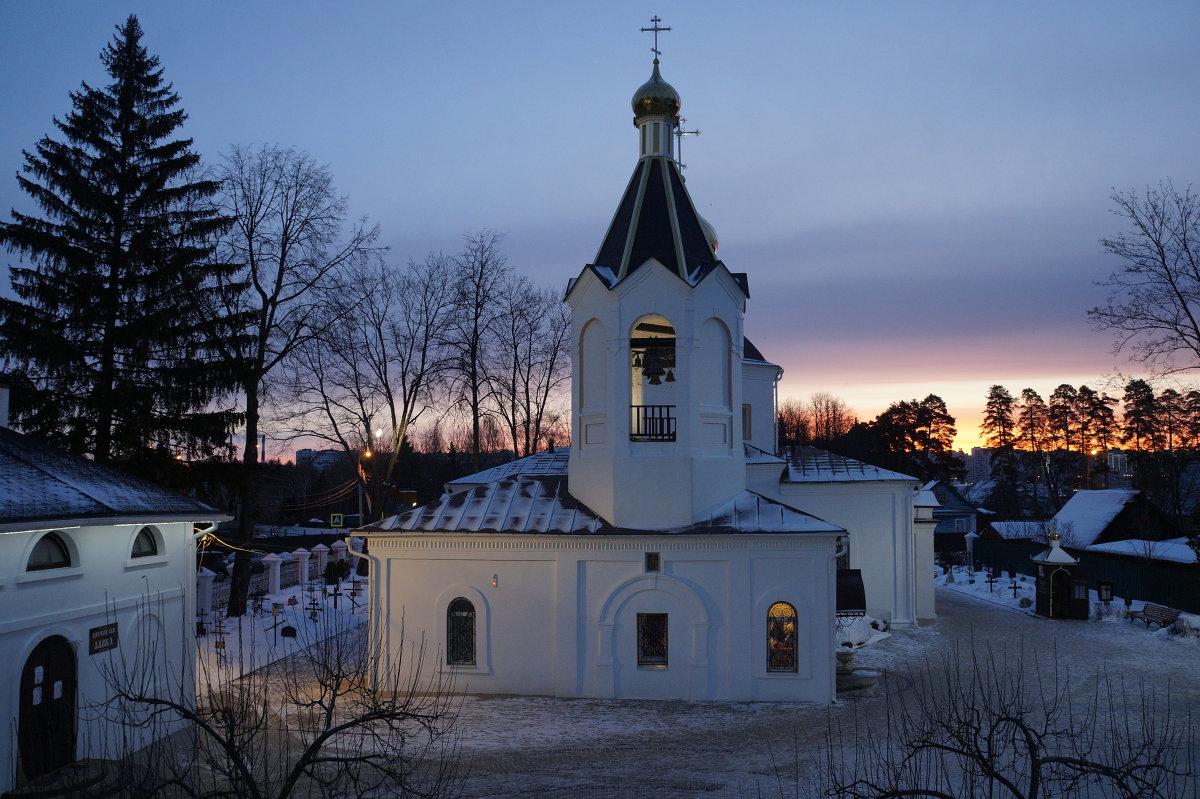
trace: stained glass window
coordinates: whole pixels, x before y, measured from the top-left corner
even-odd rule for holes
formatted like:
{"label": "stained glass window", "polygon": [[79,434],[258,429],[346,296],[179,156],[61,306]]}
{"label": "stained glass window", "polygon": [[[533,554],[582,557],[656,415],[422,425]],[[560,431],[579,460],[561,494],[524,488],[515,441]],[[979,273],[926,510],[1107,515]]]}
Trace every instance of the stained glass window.
{"label": "stained glass window", "polygon": [[460,597],[450,603],[447,613],[447,664],[452,665],[474,665],[476,661],[475,652],[475,610],[473,604],[467,599]]}
{"label": "stained glass window", "polygon": [[776,602],[768,610],[767,631],[767,672],[797,672],[796,636],[797,620],[796,612],[793,606],[784,602]]}
{"label": "stained glass window", "polygon": [[638,666],[665,668],[668,663],[668,629],[667,614],[657,613],[638,613],[637,618],[638,648]]}

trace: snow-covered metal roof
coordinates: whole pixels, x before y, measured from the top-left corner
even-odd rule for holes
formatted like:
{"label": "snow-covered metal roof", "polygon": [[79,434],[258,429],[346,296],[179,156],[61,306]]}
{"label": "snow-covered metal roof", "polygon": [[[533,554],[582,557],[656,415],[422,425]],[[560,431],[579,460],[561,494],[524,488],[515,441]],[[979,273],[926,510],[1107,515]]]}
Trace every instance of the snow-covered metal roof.
{"label": "snow-covered metal roof", "polygon": [[914,507],[922,507],[935,508],[942,506],[933,491],[922,489],[916,492],[914,499]]}
{"label": "snow-covered metal roof", "polygon": [[154,518],[166,521],[165,517],[184,518],[202,521],[228,518],[225,514],[205,504],[106,466],[67,453],[6,428],[0,428],[0,527],[20,526],[25,523],[115,518]]}
{"label": "snow-covered metal roof", "polygon": [[[551,451],[541,452],[447,482],[446,486],[449,491],[455,492],[493,481],[520,475],[567,476],[570,451],[570,446],[560,446]],[[747,464],[776,464],[782,467],[787,461],[751,445],[743,444]]]}
{"label": "snow-covered metal roof", "polygon": [[453,491],[455,487],[469,487],[519,475],[567,475],[570,446],[561,446],[553,449],[537,453],[494,467],[450,481],[446,484]]}
{"label": "snow-covered metal roof", "polygon": [[1088,546],[1087,550],[1135,557],[1184,563],[1197,563],[1197,553],[1188,546],[1186,537],[1158,541],[1137,539],[1128,539],[1099,544]]}
{"label": "snow-covered metal roof", "polygon": [[1051,543],[1049,547],[1031,558],[1033,562],[1041,564],[1054,565],[1074,565],[1079,563],[1079,559],[1072,556],[1062,549],[1060,540],[1057,535],[1051,535],[1049,539]]}
{"label": "snow-covered metal roof", "polygon": [[645,530],[614,527],[569,494],[567,477],[518,475],[480,485],[468,491],[445,495],[435,502],[359,529],[354,534],[405,533],[468,533],[562,535],[645,535],[756,534],[767,533],[788,534],[803,533],[842,534],[845,529],[750,491],[743,491],[710,511],[690,526],[662,530]]}
{"label": "snow-covered metal roof", "polygon": [[1047,533],[1052,527],[1049,521],[1040,520],[1038,521],[995,521],[990,523],[991,528],[1002,538],[1009,540],[1034,539],[1045,539]]}
{"label": "snow-covered metal roof", "polygon": [[747,464],[769,464],[782,466],[787,462],[783,459],[757,447],[747,444],[743,444],[744,452]]}
{"label": "snow-covered metal roof", "polygon": [[1076,492],[1054,517],[1054,525],[1062,536],[1064,545],[1079,548],[1090,546],[1129,502],[1133,501],[1139,492],[1135,490],[1083,490]]}
{"label": "snow-covered metal roof", "polygon": [[851,458],[808,446],[794,446],[786,452],[788,465],[783,482],[799,483],[806,482],[896,481],[905,481],[916,482],[916,478],[896,472],[873,466]]}

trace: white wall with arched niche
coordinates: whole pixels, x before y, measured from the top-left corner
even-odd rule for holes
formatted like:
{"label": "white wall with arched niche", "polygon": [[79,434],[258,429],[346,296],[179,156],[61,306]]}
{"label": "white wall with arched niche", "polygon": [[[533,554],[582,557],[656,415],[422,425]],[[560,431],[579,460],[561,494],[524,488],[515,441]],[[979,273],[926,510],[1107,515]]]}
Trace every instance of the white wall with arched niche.
{"label": "white wall with arched niche", "polygon": [[578,387],[579,397],[578,401],[579,415],[576,438],[581,446],[605,444],[610,434],[609,404],[609,365],[607,336],[603,322],[594,318],[587,321],[582,328],[574,374]]}
{"label": "white wall with arched niche", "polygon": [[[381,583],[379,624],[369,627],[370,645],[377,663],[401,663],[406,670],[421,653],[425,673],[452,673],[456,692],[585,697],[742,701],[771,700],[828,702],[833,696],[833,655],[832,572],[837,536],[784,534],[571,536],[441,533],[382,533],[369,535],[369,550],[388,579]],[[797,670],[786,673],[767,673],[767,608],[778,600],[797,608]],[[447,608],[458,596],[470,600],[476,611],[476,665],[451,666],[446,663]],[[667,647],[660,662],[641,662],[639,614],[662,622]],[[647,553],[656,554],[654,571],[647,565]]]}
{"label": "white wall with arched niche", "polygon": [[700,342],[700,354],[697,365],[698,369],[697,379],[699,396],[705,398],[705,405],[727,410],[731,409],[732,395],[731,373],[732,353],[731,338],[727,327],[720,319],[710,317],[701,325]]}
{"label": "white wall with arched niche", "polygon": [[[20,707],[20,675],[37,644],[53,635],[64,637],[74,651],[77,665],[76,708],[95,707],[105,702],[112,692],[107,675],[132,675],[140,668],[144,677],[137,684],[155,686],[183,702],[193,701],[195,683],[190,671],[194,658],[194,534],[192,522],[154,520],[150,526],[141,523],[76,525],[9,531],[0,536],[0,649],[14,654],[0,675],[0,721],[15,731]],[[103,719],[93,713],[82,715],[77,728],[76,757],[112,757],[129,742],[107,728]],[[28,570],[29,557],[41,539],[52,533],[59,537],[70,554],[70,565]],[[12,735],[11,751],[0,751],[0,793],[15,785],[19,743]],[[148,526],[158,548],[155,555],[132,558],[135,539]],[[103,628],[116,624],[115,646],[107,651],[89,652],[94,630],[99,639],[111,638]]]}

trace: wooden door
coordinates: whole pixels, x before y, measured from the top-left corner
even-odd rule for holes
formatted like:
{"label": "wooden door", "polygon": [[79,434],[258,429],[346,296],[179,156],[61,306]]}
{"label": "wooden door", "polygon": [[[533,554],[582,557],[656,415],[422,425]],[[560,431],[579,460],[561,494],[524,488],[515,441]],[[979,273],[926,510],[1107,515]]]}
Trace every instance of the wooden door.
{"label": "wooden door", "polygon": [[1057,569],[1051,577],[1051,618],[1068,618],[1070,614],[1070,592],[1071,578],[1069,573],[1063,569]]}
{"label": "wooden door", "polygon": [[22,672],[18,731],[22,773],[26,781],[35,779],[75,761],[76,757],[76,664],[75,653],[69,642],[60,636],[52,636],[42,641],[29,656]]}

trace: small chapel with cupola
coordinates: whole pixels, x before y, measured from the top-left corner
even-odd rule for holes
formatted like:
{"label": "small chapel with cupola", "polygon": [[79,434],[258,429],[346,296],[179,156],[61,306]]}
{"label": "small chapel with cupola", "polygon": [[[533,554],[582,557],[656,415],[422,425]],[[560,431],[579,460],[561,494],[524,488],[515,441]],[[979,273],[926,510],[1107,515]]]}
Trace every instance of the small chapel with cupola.
{"label": "small chapel with cupola", "polygon": [[572,312],[572,444],[450,482],[439,500],[360,529],[371,561],[369,642],[381,671],[420,654],[434,671],[454,676],[457,691],[561,696],[741,701],[830,701],[835,692],[835,576],[839,565],[861,569],[869,584],[866,612],[902,627],[932,614],[932,578],[926,593],[916,578],[922,529],[914,523],[915,479],[810,448],[775,453],[775,389],[782,372],[746,340],[742,329],[750,282],[718,260],[716,233],[694,206],[674,152],[682,99],[663,76],[656,46],[650,77],[632,96],[639,157],[594,258],[568,283],[564,297]]}

